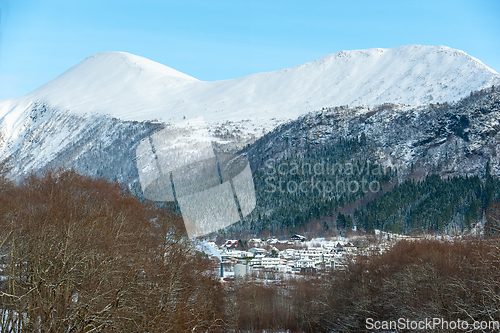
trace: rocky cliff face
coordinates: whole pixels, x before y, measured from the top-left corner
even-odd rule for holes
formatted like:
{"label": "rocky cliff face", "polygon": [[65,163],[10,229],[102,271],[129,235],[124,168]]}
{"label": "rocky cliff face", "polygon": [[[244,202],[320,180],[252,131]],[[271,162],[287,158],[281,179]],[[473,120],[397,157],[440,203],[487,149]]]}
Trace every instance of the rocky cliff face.
{"label": "rocky cliff face", "polygon": [[278,160],[283,157],[305,154],[309,150],[313,150],[335,145],[340,141],[356,138],[366,140],[371,152],[367,157],[371,162],[398,169],[398,178],[405,179],[411,176],[419,177],[431,173],[437,173],[443,176],[464,175],[483,175],[486,164],[490,160],[492,175],[500,176],[499,144],[500,140],[500,93],[493,87],[473,94],[455,104],[431,104],[426,106],[408,107],[392,104],[387,104],[374,108],[348,108],[344,107],[326,108],[320,111],[310,113],[296,120],[280,126],[273,132],[263,137],[242,152],[249,158],[254,169],[262,168],[267,159]]}
{"label": "rocky cliff face", "polygon": [[6,129],[2,133],[2,139],[0,143],[2,158],[8,158],[11,169],[9,173],[12,178],[20,179],[31,172],[40,172],[44,170],[56,168],[73,168],[81,173],[95,177],[101,177],[132,185],[138,182],[138,174],[135,162],[135,150],[139,141],[163,127],[161,123],[123,121],[106,116],[98,115],[87,116],[71,114],[71,112],[55,110],[42,103],[34,103],[28,107],[18,119],[14,133],[9,133]]}

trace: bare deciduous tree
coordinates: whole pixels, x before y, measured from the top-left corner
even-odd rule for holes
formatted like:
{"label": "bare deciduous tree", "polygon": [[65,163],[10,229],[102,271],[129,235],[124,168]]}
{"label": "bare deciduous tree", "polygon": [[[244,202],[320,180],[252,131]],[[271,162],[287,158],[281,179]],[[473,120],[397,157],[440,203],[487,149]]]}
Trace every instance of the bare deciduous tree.
{"label": "bare deciduous tree", "polygon": [[39,331],[44,332],[149,332],[216,331],[223,327],[220,286],[210,273],[209,264],[195,250],[180,228],[179,217],[140,202],[128,195],[118,184],[87,178],[70,171],[47,172],[43,177],[30,176],[19,186],[3,184],[0,197],[2,208],[0,212],[0,239],[3,277],[0,288],[1,332]]}

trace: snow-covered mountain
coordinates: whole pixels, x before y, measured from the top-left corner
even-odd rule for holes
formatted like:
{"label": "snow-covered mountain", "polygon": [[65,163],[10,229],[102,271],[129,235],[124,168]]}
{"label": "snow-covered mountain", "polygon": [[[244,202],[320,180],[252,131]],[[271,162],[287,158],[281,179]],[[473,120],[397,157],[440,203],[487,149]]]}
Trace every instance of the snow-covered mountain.
{"label": "snow-covered mountain", "polygon": [[[8,103],[41,101],[52,107],[79,114],[94,113],[107,114],[123,120],[145,120],[158,119],[168,122],[179,122],[185,117],[189,119],[202,115],[209,123],[249,119],[268,125],[270,118],[293,119],[306,113],[323,107],[343,105],[375,105],[387,102],[416,105],[457,100],[469,93],[500,82],[500,74],[464,52],[443,46],[430,46],[410,45],[397,48],[342,51],[296,67],[265,73],[260,73],[236,79],[211,82],[203,82],[168,67],[141,57],[121,52],[108,52],[92,55],[71,69],[27,95]],[[0,104],[0,116],[10,111],[5,102]]]}
{"label": "snow-covered mountain", "polygon": [[[204,82],[165,66],[141,57],[121,52],[106,52],[91,56],[58,77],[25,96],[0,101],[0,158],[9,157],[15,162],[14,170],[17,175],[55,165],[75,166],[90,171],[97,168],[93,156],[103,161],[101,168],[109,169],[109,175],[119,172],[112,169],[121,165],[121,158],[128,158],[139,140],[162,125],[155,123],[136,123],[154,119],[174,123],[200,116],[210,125],[212,133],[223,143],[240,138],[242,145],[247,138],[256,139],[286,120],[294,119],[311,111],[341,105],[364,105],[373,106],[388,102],[409,105],[417,105],[458,100],[471,92],[493,85],[500,85],[500,74],[464,52],[441,46],[436,47],[412,45],[397,48],[342,51],[296,67],[267,73],[260,73],[236,79],[211,82]],[[112,163],[103,156],[103,152],[119,152],[125,142],[128,150],[122,157],[112,156]],[[136,177],[127,172],[125,177]]]}
{"label": "snow-covered mountain", "polygon": [[377,108],[359,107],[335,107],[313,112],[280,126],[240,152],[250,159],[252,170],[262,169],[279,162],[282,158],[303,157],[312,151],[331,150],[342,141],[363,139],[368,143],[362,160],[397,169],[399,180],[403,181],[409,177],[420,178],[428,174],[439,174],[444,177],[455,176],[478,175],[484,178],[486,165],[489,161],[491,174],[500,178],[500,88],[489,88],[474,93],[456,103],[433,104],[413,107],[386,104]]}

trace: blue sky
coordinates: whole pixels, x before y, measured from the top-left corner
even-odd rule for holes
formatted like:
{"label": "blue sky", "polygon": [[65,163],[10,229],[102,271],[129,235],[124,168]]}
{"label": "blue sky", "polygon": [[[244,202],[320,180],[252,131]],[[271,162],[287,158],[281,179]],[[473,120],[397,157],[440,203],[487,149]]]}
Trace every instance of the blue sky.
{"label": "blue sky", "polygon": [[500,72],[500,0],[485,1],[424,1],[292,1],[248,0],[244,1],[198,0],[167,1],[89,0],[0,0],[0,99],[15,97],[25,94],[57,76],[92,54],[104,51],[124,51],[139,55],[161,63],[202,80],[210,81],[235,78],[259,72],[276,70],[301,64],[338,51],[379,47],[385,48],[411,44],[442,45],[463,50]]}

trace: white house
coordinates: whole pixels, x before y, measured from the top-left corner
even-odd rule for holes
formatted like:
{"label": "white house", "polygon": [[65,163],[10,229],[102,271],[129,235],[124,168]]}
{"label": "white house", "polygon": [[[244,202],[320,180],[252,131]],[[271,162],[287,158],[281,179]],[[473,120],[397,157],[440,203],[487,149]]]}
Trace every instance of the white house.
{"label": "white house", "polygon": [[260,266],[262,265],[262,261],[264,257],[264,255],[260,254],[256,254],[254,258],[255,259],[251,259],[249,264],[252,266]]}
{"label": "white house", "polygon": [[286,249],[279,254],[285,259],[289,260],[294,258],[295,249]]}
{"label": "white house", "polygon": [[267,253],[267,250],[266,250],[262,248],[252,248],[247,251],[250,252],[254,254],[255,255],[263,255]]}
{"label": "white house", "polygon": [[286,263],[279,258],[264,257],[261,262],[262,266],[267,267],[273,267],[282,264]]}
{"label": "white house", "polygon": [[297,260],[295,264],[296,264],[295,267],[300,268],[314,268],[315,265],[313,260],[307,259],[299,259],[301,260]]}
{"label": "white house", "polygon": [[287,264],[284,265],[280,264],[275,266],[274,269],[279,271],[280,272],[285,273],[289,273],[293,272],[293,268]]}

